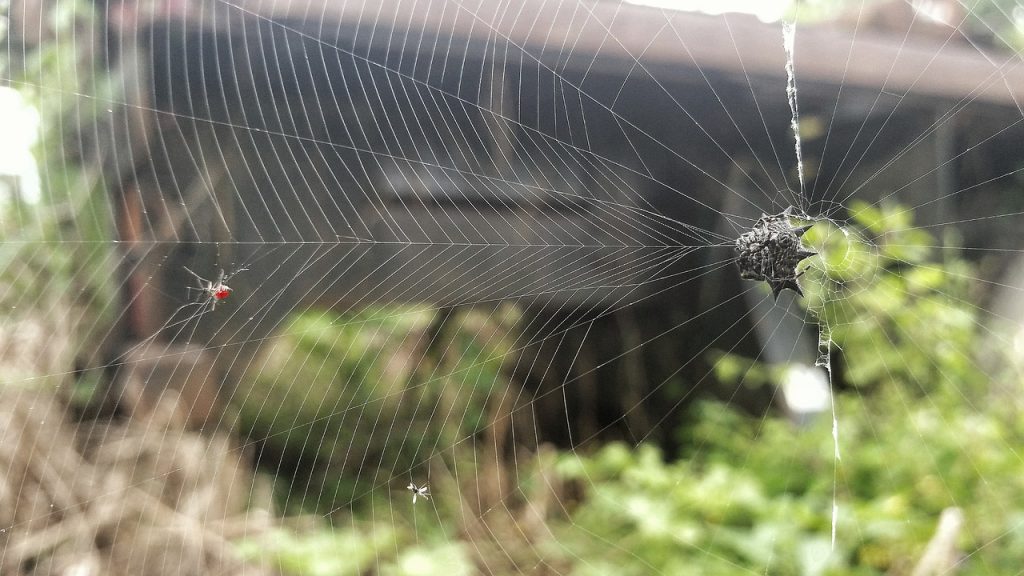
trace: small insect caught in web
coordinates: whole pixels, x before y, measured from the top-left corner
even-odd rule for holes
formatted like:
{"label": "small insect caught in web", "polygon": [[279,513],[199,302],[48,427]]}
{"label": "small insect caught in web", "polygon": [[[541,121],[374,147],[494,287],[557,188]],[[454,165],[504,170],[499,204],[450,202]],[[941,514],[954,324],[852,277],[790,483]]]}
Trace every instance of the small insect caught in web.
{"label": "small insect caught in web", "polygon": [[413,498],[413,504],[415,504],[418,497],[422,497],[426,500],[430,500],[430,495],[429,488],[427,484],[421,485],[423,486],[418,486],[414,483],[410,482],[406,489],[412,492]]}
{"label": "small insect caught in web", "polygon": [[246,269],[242,268],[227,276],[222,268],[216,282],[211,281],[204,278],[188,268],[184,267],[186,271],[197,279],[198,284],[198,288],[190,287],[190,291],[198,289],[206,300],[203,302],[211,304],[211,310],[215,310],[217,303],[224,300],[230,296],[232,292],[232,288],[225,283],[232,276]]}
{"label": "small insect caught in web", "polygon": [[743,233],[736,241],[735,246],[737,252],[741,278],[748,280],[763,281],[768,283],[776,300],[781,292],[788,288],[803,296],[803,292],[796,280],[804,273],[797,270],[799,263],[809,257],[818,254],[805,248],[801,242],[801,236],[814,225],[791,226],[790,221],[794,210],[792,206],[782,212],[771,216],[763,214],[748,232]]}

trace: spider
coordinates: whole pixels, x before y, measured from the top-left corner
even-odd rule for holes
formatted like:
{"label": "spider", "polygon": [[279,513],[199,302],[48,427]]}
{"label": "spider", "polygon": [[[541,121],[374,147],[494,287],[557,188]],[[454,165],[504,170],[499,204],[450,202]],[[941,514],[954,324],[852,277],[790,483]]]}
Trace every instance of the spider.
{"label": "spider", "polygon": [[[212,282],[203,278],[185,266],[185,270],[197,279],[199,285],[198,289],[206,295],[207,301],[211,303],[211,310],[215,310],[217,302],[226,299],[231,294],[232,290],[225,282],[229,277],[225,275],[224,270],[221,268],[217,282]],[[245,267],[236,271],[235,274],[245,270]],[[197,289],[189,287],[190,290]]]}
{"label": "spider", "polygon": [[776,301],[781,291],[789,287],[803,297],[802,291],[796,280],[804,273],[796,271],[801,260],[817,254],[802,246],[800,239],[814,224],[791,228],[789,221],[794,209],[790,206],[780,213],[772,216],[763,214],[749,231],[742,234],[736,241],[735,246],[738,253],[738,262],[742,278],[747,280],[766,281],[769,285]]}
{"label": "spider", "polygon": [[413,495],[413,504],[415,504],[418,497],[422,497],[426,500],[430,500],[430,495],[429,488],[427,484],[421,485],[423,486],[418,486],[414,483],[410,482],[411,483],[407,486],[407,490],[411,491]]}

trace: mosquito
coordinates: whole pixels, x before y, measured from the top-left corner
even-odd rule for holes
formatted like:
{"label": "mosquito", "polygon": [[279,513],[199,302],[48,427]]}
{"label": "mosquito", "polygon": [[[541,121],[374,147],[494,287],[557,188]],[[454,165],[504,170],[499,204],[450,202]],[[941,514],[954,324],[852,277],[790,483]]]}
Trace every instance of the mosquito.
{"label": "mosquito", "polygon": [[421,485],[423,486],[418,486],[414,483],[410,482],[411,483],[407,486],[407,490],[411,491],[413,495],[413,504],[415,505],[418,497],[422,497],[426,500],[430,500],[430,495],[429,488],[427,484]]}
{"label": "mosquito", "polygon": [[[226,276],[224,270],[221,269],[216,282],[209,281],[188,268],[184,267],[185,270],[197,279],[198,284],[198,288],[205,296],[207,300],[211,305],[211,311],[215,309],[217,303],[229,297],[232,290],[225,282],[230,276]],[[246,269],[242,268],[233,273],[232,276]],[[197,289],[189,287],[190,290]]]}

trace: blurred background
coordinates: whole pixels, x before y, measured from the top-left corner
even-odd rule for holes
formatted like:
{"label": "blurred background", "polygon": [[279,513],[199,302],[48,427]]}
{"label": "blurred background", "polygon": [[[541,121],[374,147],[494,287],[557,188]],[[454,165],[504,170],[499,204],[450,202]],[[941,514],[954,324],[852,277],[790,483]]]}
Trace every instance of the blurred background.
{"label": "blurred background", "polygon": [[[15,0],[5,5],[0,100],[0,547],[0,573],[28,575],[157,574],[1013,574],[1024,559],[1024,420],[1020,416],[1024,271],[1024,10],[1016,0],[677,1],[311,0]],[[790,209],[815,255],[800,265],[802,296],[739,278],[734,241],[761,217]],[[788,55],[781,21],[796,23]]]}

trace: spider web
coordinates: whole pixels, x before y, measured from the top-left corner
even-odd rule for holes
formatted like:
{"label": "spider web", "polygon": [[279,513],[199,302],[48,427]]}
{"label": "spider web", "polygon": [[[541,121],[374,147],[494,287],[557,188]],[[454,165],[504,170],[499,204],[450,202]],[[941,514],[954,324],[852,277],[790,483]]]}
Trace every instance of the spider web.
{"label": "spider web", "polygon": [[[1017,265],[1021,160],[1004,150],[1021,141],[1021,56],[978,40],[974,11],[1014,21],[999,5],[960,3],[952,26],[926,23],[922,12],[880,31],[862,2],[838,28],[768,25],[740,15],[704,16],[610,2],[475,2],[470,0],[292,3],[211,0],[191,3],[106,3],[99,8],[63,1],[44,18],[28,3],[11,6],[7,81],[42,104],[71,109],[72,135],[38,146],[35,161],[50,168],[33,200],[31,179],[11,188],[4,214],[11,294],[5,331],[41,341],[48,329],[75,335],[4,378],[13,390],[117,382],[108,397],[146,423],[167,416],[173,426],[143,425],[163,439],[177,426],[245,433],[229,454],[257,459],[281,510],[312,513],[331,534],[357,542],[335,571],[596,572],[614,570],[585,551],[606,550],[636,573],[672,571],[600,527],[602,509],[632,519],[637,530],[665,539],[667,554],[699,559],[713,573],[787,571],[773,551],[725,557],[718,546],[732,537],[726,524],[709,518],[709,536],[691,539],[648,501],[611,491],[594,459],[625,442],[640,469],[646,444],[700,461],[710,442],[681,433],[698,398],[715,395],[729,407],[761,414],[759,435],[782,409],[816,421],[830,417],[829,466],[812,474],[832,490],[814,513],[829,520],[811,533],[829,543],[803,564],[808,574],[825,568],[840,548],[863,551],[879,534],[843,503],[855,489],[844,474],[846,414],[833,393],[875,353],[882,374],[908,374],[919,390],[896,390],[891,401],[911,413],[917,402],[936,406],[942,399],[925,377],[943,368],[942,354],[991,374],[960,340],[943,347],[913,334],[879,331],[892,348],[854,352],[840,347],[859,330],[872,330],[865,309],[893,322],[919,319],[925,308],[870,308],[880,284],[910,299],[921,287],[971,312],[965,320],[1000,349],[1016,350],[1016,279],[1001,272]],[[820,253],[801,266],[805,302],[738,279],[733,241],[759,218],[792,206],[811,229],[805,242]],[[747,389],[755,365],[722,386],[716,355],[780,367],[818,403],[804,414],[794,388]],[[1019,523],[987,530],[971,525],[965,556],[980,573],[1000,569],[986,554],[1019,537]],[[125,486],[88,502],[122,499],[185,466],[152,467],[138,463]],[[951,465],[936,455],[929,474],[950,505],[972,514],[972,502],[955,501]],[[49,258],[50,251],[65,253],[72,279],[64,286],[22,263]],[[26,532],[70,507],[4,517],[5,533]],[[942,451],[927,423],[916,425],[911,442],[930,455]],[[29,55],[52,48],[59,74],[43,77]],[[966,439],[953,450],[955,465],[983,470]],[[980,472],[979,511],[1004,497]],[[706,495],[743,511],[742,485]],[[163,416],[159,391],[177,381],[179,401]],[[218,507],[191,513],[203,527],[228,519]],[[245,524],[238,540],[272,548],[258,528]],[[992,435],[997,451],[1019,462],[1010,435]],[[971,290],[947,291],[927,271],[974,285]],[[981,414],[987,406],[947,377],[962,401]],[[656,486],[668,494],[693,487],[671,476]],[[261,485],[241,482],[233,490],[257,502]],[[938,269],[961,251],[976,267]],[[162,559],[174,574],[188,562],[183,552]],[[223,281],[232,293],[214,308],[210,293]],[[969,62],[971,72],[952,78],[949,62]],[[97,418],[83,436],[111,437]],[[1006,29],[985,24],[988,35],[1009,44]],[[429,486],[429,497],[414,501],[409,486]]]}

